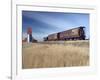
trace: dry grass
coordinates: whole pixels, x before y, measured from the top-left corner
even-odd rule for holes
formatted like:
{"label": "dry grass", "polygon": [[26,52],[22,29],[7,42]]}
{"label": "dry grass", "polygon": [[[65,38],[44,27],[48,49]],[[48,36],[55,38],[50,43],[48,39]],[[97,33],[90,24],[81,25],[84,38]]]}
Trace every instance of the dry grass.
{"label": "dry grass", "polygon": [[[78,66],[88,66],[89,64],[89,42],[87,41],[74,41],[70,42],[72,41],[68,41],[64,43],[67,45],[61,44],[47,44],[33,43],[29,44],[25,43],[23,44],[22,53],[22,66],[24,69],[29,68],[41,68],[56,67],[63,67]],[[77,43],[77,45],[73,45],[75,44]],[[85,45],[85,46],[82,45],[86,44]]]}

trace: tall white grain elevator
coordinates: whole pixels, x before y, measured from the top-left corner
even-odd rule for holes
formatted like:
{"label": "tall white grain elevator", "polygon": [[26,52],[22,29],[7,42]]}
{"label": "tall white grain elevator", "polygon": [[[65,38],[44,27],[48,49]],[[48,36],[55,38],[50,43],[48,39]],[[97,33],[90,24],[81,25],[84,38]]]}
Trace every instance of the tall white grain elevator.
{"label": "tall white grain elevator", "polygon": [[30,26],[27,30],[27,41],[28,43],[32,42],[32,28]]}

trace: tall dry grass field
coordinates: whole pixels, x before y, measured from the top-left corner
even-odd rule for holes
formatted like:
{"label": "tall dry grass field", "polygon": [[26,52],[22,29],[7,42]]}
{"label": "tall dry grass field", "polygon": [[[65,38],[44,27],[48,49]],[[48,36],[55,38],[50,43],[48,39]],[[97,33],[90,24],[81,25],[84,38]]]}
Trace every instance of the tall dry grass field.
{"label": "tall dry grass field", "polygon": [[29,43],[23,43],[22,52],[22,67],[23,69],[32,68],[44,68],[59,67],[64,67],[79,66],[88,66],[89,64],[89,41],[65,41],[64,44],[55,44],[45,43],[47,44],[41,43],[33,43],[27,44]]}

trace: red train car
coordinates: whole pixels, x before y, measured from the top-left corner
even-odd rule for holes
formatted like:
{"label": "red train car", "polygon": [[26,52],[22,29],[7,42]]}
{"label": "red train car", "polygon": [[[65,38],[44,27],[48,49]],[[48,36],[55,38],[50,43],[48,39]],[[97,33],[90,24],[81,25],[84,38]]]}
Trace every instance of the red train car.
{"label": "red train car", "polygon": [[85,32],[84,28],[86,27],[83,26],[82,26],[68,30],[60,32],[53,34],[51,34],[44,38],[46,39],[43,41],[49,41],[62,40],[85,40]]}
{"label": "red train car", "polygon": [[73,39],[77,40],[75,39],[84,40],[85,38],[85,34],[84,27],[79,27],[77,28],[76,28],[64,31],[59,33],[59,38],[57,39],[64,40],[71,40],[69,39],[75,40]]}
{"label": "red train car", "polygon": [[55,40],[53,41],[58,40],[58,34],[56,33],[54,34],[48,35],[48,39],[49,41],[53,40]]}

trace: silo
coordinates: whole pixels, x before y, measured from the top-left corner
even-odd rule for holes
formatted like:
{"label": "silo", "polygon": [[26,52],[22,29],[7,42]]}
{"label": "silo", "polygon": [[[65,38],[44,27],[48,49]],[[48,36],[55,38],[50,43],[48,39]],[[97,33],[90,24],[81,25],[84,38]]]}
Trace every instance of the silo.
{"label": "silo", "polygon": [[28,27],[27,32],[27,41],[28,43],[32,42],[32,28],[30,27]]}

